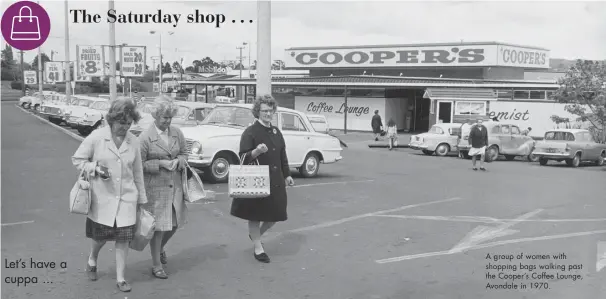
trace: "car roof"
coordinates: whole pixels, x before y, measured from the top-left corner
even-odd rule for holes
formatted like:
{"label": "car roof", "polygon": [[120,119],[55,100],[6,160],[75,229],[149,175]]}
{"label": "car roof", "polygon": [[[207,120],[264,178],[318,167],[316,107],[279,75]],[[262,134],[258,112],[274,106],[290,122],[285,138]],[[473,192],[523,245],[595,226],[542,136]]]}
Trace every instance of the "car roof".
{"label": "car roof", "polygon": [[574,134],[584,132],[589,132],[588,130],[584,129],[552,129],[547,131],[548,132],[566,132]]}
{"label": "car roof", "polygon": [[203,107],[201,108],[211,107],[215,107],[216,105],[212,103],[198,102],[192,102],[180,101],[176,101],[175,104],[177,105],[186,107],[191,108],[198,108]]}
{"label": "car roof", "polygon": [[[253,108],[253,104],[216,104],[216,107],[235,107],[251,109]],[[290,112],[298,114],[304,114],[299,111],[292,109],[282,107],[278,107],[278,111],[285,112]]]}
{"label": "car roof", "polygon": [[436,126],[444,128],[458,128],[463,124],[461,123],[438,123],[433,125]]}
{"label": "car roof", "polygon": [[317,114],[307,114],[306,113],[307,117],[314,118],[321,118],[326,119],[326,116],[325,115]]}

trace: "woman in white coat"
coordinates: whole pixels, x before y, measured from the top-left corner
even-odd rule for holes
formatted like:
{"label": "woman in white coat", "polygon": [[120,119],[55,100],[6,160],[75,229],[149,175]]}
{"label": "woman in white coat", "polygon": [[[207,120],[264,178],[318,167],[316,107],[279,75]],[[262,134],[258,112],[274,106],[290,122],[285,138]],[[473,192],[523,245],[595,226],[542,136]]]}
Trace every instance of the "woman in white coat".
{"label": "woman in white coat", "polygon": [[148,203],[144,187],[143,172],[141,157],[140,144],[136,136],[128,132],[132,123],[140,120],[141,116],[136,110],[136,104],[131,99],[121,99],[113,102],[106,116],[108,126],[97,129],[84,139],[72,158],[73,164],[80,170],[84,169],[90,179],[92,194],[92,200],[86,223],[86,236],[92,240],[92,246],[86,269],[89,279],[97,281],[97,264],[98,254],[107,241],[115,241],[116,267],[117,286],[120,291],[129,292],[131,287],[125,279],[124,275],[129,243],[133,238],[135,230],[137,205]]}

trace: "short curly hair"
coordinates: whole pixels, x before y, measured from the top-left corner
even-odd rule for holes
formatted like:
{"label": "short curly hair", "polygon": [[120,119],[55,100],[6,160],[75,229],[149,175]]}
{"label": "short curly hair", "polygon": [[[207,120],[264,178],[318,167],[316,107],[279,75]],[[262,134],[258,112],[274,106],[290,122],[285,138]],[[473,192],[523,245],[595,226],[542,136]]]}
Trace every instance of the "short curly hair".
{"label": "short curly hair", "polygon": [[267,94],[266,95],[258,96],[255,100],[253,104],[252,112],[254,117],[258,119],[260,115],[261,104],[264,104],[270,106],[268,107],[272,107],[274,112],[276,112],[278,105],[276,101],[271,95]]}
{"label": "short curly hair", "polygon": [[132,119],[134,123],[138,123],[141,118],[141,116],[137,109],[135,102],[129,98],[119,98],[111,103],[108,111],[106,115],[107,122],[111,127],[115,122],[126,121]]}
{"label": "short curly hair", "polygon": [[171,117],[174,117],[177,113],[179,108],[173,101],[161,100],[156,99],[155,101],[154,99],[154,108],[152,112],[152,116],[156,119],[160,117],[162,117],[168,113]]}

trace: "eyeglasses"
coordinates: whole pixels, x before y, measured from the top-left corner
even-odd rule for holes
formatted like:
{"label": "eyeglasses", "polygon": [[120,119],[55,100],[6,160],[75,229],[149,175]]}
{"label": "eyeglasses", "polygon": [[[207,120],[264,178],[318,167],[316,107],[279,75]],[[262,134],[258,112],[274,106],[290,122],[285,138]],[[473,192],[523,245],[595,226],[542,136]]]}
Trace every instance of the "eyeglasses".
{"label": "eyeglasses", "polygon": [[275,112],[274,111],[273,109],[268,109],[270,110],[260,110],[261,113],[267,113],[271,114]]}

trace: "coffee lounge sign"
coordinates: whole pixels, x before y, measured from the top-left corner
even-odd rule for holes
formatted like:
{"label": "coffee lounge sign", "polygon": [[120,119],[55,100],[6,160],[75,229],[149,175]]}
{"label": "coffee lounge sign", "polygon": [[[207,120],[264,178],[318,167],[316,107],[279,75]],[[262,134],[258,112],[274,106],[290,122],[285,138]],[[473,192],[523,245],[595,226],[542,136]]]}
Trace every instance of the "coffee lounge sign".
{"label": "coffee lounge sign", "polygon": [[450,46],[424,46],[380,47],[372,48],[368,47],[352,48],[321,48],[316,49],[304,48],[298,48],[286,49],[285,62],[286,67],[301,68],[363,68],[370,67],[374,68],[381,67],[434,67],[438,66],[445,67],[451,66],[456,67],[483,67],[496,66],[534,68],[549,68],[549,50],[495,44],[483,45],[458,45],[454,44]]}
{"label": "coffee lounge sign", "polygon": [[338,105],[338,109],[333,105],[326,102],[310,102],[305,109],[308,114],[324,114],[329,113],[342,114],[346,113],[360,117],[359,116],[370,114],[370,106],[354,106],[348,105],[347,109],[344,102]]}

